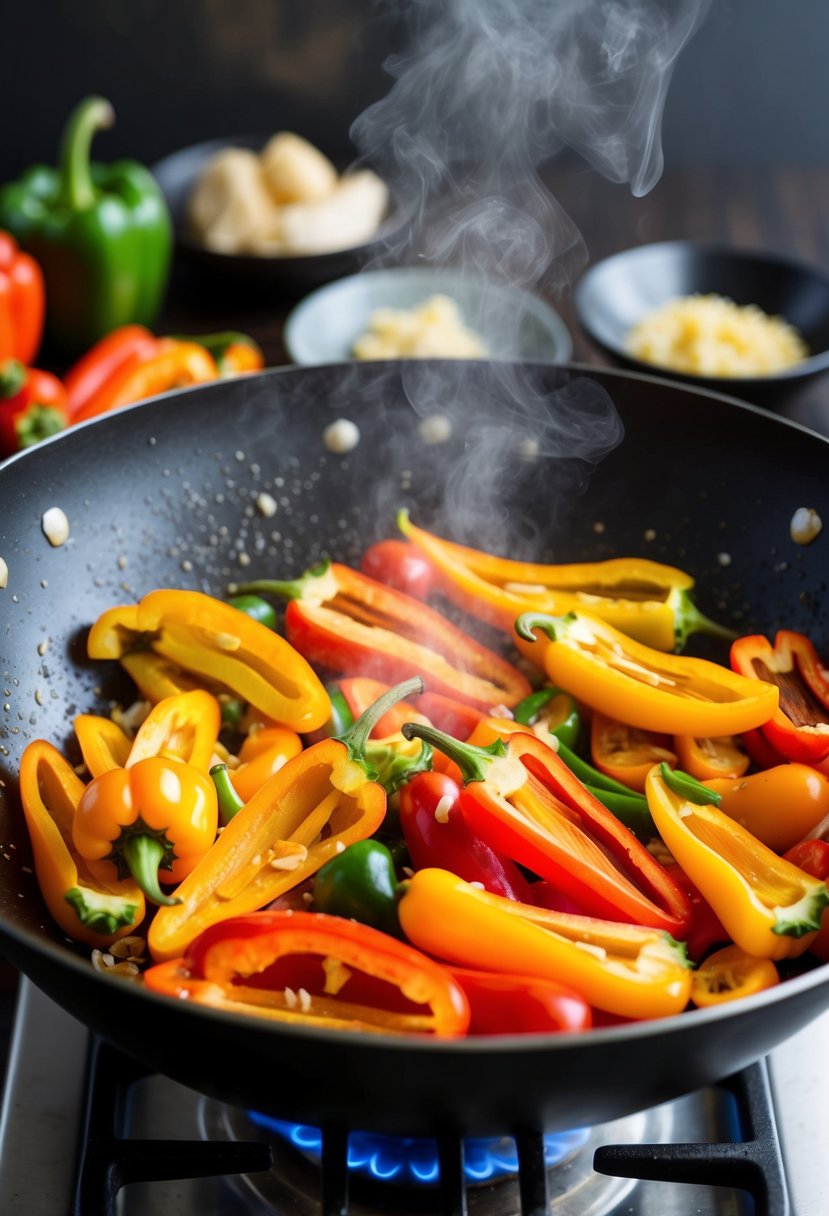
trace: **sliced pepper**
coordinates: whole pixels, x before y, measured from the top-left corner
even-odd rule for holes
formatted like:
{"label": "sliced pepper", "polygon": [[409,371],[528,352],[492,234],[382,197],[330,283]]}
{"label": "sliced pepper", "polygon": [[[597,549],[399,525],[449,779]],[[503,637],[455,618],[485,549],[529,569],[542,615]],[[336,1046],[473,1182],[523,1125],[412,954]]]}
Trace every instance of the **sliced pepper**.
{"label": "sliced pepper", "polygon": [[763,724],[773,716],[777,703],[777,690],[773,685],[743,676],[708,660],[663,654],[628,637],[591,614],[579,611],[558,618],[528,612],[514,623],[520,646],[536,645],[536,629],[547,639],[542,649],[542,661],[550,679],[571,690],[573,695],[593,708],[642,730],[703,736],[737,733]]}
{"label": "sliced pepper", "polygon": [[250,801],[265,782],[302,750],[302,741],[296,732],[284,727],[264,727],[247,734],[238,754],[240,765],[230,772],[230,780],[236,792],[244,802]]}
{"label": "sliced pepper", "polygon": [[182,341],[195,342],[206,350],[214,360],[220,376],[226,378],[258,371],[263,369],[265,364],[264,355],[260,346],[250,335],[237,331],[221,331],[223,332],[179,338]]}
{"label": "sliced pepper", "polygon": [[130,873],[149,901],[162,906],[176,901],[161,892],[159,881],[162,877],[169,883],[178,883],[191,872],[216,838],[218,816],[216,791],[207,774],[181,760],[155,755],[133,761],[130,755],[129,767],[109,769],[88,783],[78,803],[72,827],[74,848],[85,859],[90,871],[105,881],[123,880]]}
{"label": "sliced pepper", "polygon": [[216,698],[202,688],[164,698],[156,704],[138,728],[125,767],[130,767],[150,757],[179,760],[206,774],[211,766],[217,742],[221,721],[220,707]]}
{"label": "sliced pepper", "polygon": [[813,644],[802,634],[782,630],[777,632],[773,647],[763,635],[746,636],[735,641],[731,648],[731,665],[735,672],[776,689],[780,695],[777,710],[765,723],[755,723],[776,753],[786,759],[807,764],[817,764],[829,756],[829,680]]}
{"label": "sliced pepper", "polygon": [[75,717],[74,726],[84,763],[93,779],[112,769],[125,767],[132,747],[132,739],[111,719],[96,715],[86,715]]}
{"label": "sliced pepper", "polygon": [[501,704],[512,706],[531,692],[528,680],[512,664],[473,639],[434,610],[404,594],[341,564],[324,562],[294,581],[256,580],[237,589],[288,599],[285,617],[286,637],[310,662],[347,675],[364,675],[388,682],[422,674],[432,690],[484,709]]}
{"label": "sliced pepper", "polygon": [[447,970],[407,944],[364,924],[320,913],[293,910],[256,913],[228,920],[204,931],[188,950],[186,957],[158,965],[145,972],[144,981],[152,991],[218,1008],[281,1021],[330,1028],[398,1034],[429,1034],[446,1039],[464,1035],[469,1023],[469,1007],[463,991]]}
{"label": "sliced pepper", "polygon": [[398,514],[398,527],[441,574],[441,589],[465,610],[487,622],[510,632],[516,617],[529,611],[558,615],[587,609],[620,631],[656,649],[666,651],[680,649],[690,633],[703,632],[730,639],[734,633],[703,616],[691,601],[692,578],[681,570],[642,558],[618,558],[601,562],[561,565],[528,563],[500,557],[443,540],[413,525],[405,511]]}
{"label": "sliced pepper", "polygon": [[125,651],[120,657],[120,664],[134,681],[141,696],[153,705],[167,697],[204,687],[205,681],[189,673],[163,657],[149,650]]}
{"label": "sliced pepper", "polygon": [[636,1019],[670,1016],[686,1009],[692,978],[682,947],[660,930],[553,912],[517,903],[474,887],[445,869],[422,869],[406,882],[398,907],[402,929],[416,947],[456,966],[555,981],[575,990],[594,1008]]}
{"label": "sliced pepper", "polygon": [[71,420],[74,424],[172,390],[204,383],[218,379],[219,371],[209,352],[196,342],[186,342],[168,338],[156,339],[151,347],[142,347],[139,353],[124,361],[93,395],[77,408]]}
{"label": "sliced pepper", "polygon": [[404,727],[404,735],[423,738],[455,761],[465,778],[459,805],[469,827],[494,849],[550,881],[595,916],[655,927],[680,937],[691,920],[689,899],[636,837],[587,790],[552,749],[534,735],[513,732],[505,743],[500,739],[485,749],[456,741],[432,728],[411,724]]}
{"label": "sliced pepper", "polygon": [[374,779],[364,755],[372,727],[395,700],[423,687],[419,679],[395,688],[371,708],[339,739],[327,738],[305,749],[276,772],[229,822],[207,854],[177,889],[178,905],[159,909],[151,924],[148,941],[153,958],[159,961],[178,958],[198,935],[211,925],[261,908],[317,872],[325,862],[356,841],[371,836],[380,827],[386,812],[386,792]]}
{"label": "sliced pepper", "polygon": [[72,825],[77,806],[84,792],[84,785],[69,763],[54,746],[44,740],[36,740],[27,746],[21,758],[19,778],[21,800],[33,851],[35,871],[40,891],[51,916],[69,938],[94,947],[104,948],[118,938],[133,933],[145,916],[144,894],[133,880],[113,881],[99,879],[75,847],[72,838]]}
{"label": "sliced pepper", "polygon": [[645,788],[655,823],[667,848],[718,916],[732,941],[751,956],[776,960],[800,956],[808,948],[821,924],[822,911],[829,903],[826,885],[779,857],[743,827],[716,807],[720,796],[688,777],[679,777],[665,764],[653,767]]}
{"label": "sliced pepper", "polygon": [[773,962],[765,958],[754,958],[736,945],[730,945],[708,956],[694,972],[691,993],[691,1003],[701,1008],[715,1006],[758,993],[778,984],[780,977]]}
{"label": "sliced pepper", "polygon": [[663,761],[675,767],[677,758],[667,745],[669,741],[668,737],[662,734],[629,726],[594,709],[591,719],[591,757],[597,769],[629,788],[640,792],[644,791],[646,777],[652,765]]}
{"label": "sliced pepper", "polygon": [[780,765],[736,779],[710,779],[703,784],[720,796],[719,808],[774,852],[783,853],[811,833],[829,813],[829,779],[810,766],[793,762]]}
{"label": "sliced pepper", "polygon": [[276,723],[303,732],[320,728],[328,719],[329,703],[324,687],[306,660],[283,637],[224,602],[197,591],[157,590],[146,595],[137,605],[117,607],[104,612],[90,629],[87,647],[90,658],[121,658],[126,652],[149,649],[185,670],[238,695]]}
{"label": "sliced pepper", "polygon": [[155,349],[157,340],[148,328],[138,324],[125,324],[112,330],[95,343],[69,368],[64,377],[70,417],[74,419],[79,410],[130,360],[135,366],[151,351]]}
{"label": "sliced pepper", "polygon": [[666,762],[679,765],[682,770],[701,782],[722,778],[738,778],[747,772],[751,762],[751,758],[744,744],[742,736],[731,735],[711,738],[697,737],[690,735],[673,735],[673,746],[676,756],[676,760]]}

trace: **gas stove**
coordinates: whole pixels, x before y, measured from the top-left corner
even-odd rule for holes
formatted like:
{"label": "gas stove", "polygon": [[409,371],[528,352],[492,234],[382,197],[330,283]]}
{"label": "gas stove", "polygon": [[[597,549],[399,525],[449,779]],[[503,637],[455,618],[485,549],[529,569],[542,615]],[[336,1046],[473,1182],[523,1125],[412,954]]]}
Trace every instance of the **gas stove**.
{"label": "gas stove", "polygon": [[819,1143],[829,1085],[829,1014],[822,1016],[763,1060],[723,1083],[612,1123],[549,1138],[529,1135],[521,1142],[402,1141],[280,1124],[202,1096],[141,1067],[97,1039],[25,979],[20,983],[0,1123],[0,1214],[8,1216],[206,1216],[369,1216],[441,1212],[442,1216],[802,1216],[821,1216],[829,1210],[829,1168]]}

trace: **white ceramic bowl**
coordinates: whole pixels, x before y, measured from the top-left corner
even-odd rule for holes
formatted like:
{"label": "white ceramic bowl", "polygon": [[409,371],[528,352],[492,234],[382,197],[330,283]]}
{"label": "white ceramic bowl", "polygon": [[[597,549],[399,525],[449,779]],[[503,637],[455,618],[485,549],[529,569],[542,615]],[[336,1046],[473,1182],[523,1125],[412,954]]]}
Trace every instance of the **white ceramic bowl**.
{"label": "white ceramic bowl", "polygon": [[355,341],[366,331],[371,315],[380,308],[414,309],[436,294],[447,295],[458,305],[463,322],[481,338],[491,359],[563,363],[572,355],[572,343],[569,332],[557,312],[537,296],[514,287],[455,270],[437,268],[403,267],[362,272],[333,282],[311,293],[287,317],[283,336],[287,352],[294,364],[315,365],[352,360]]}

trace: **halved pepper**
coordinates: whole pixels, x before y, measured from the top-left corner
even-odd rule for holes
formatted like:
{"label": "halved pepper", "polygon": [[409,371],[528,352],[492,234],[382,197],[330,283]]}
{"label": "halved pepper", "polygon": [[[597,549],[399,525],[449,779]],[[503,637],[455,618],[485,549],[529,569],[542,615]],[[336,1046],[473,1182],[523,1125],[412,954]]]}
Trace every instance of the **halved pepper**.
{"label": "halved pepper", "polygon": [[302,741],[296,732],[284,727],[264,727],[247,734],[238,754],[240,766],[230,771],[230,780],[239,797],[245,802],[250,801],[265,782],[302,750]]}
{"label": "halved pepper", "polygon": [[670,1016],[685,1010],[691,986],[691,973],[681,945],[659,930],[530,907],[474,887],[447,871],[435,868],[419,870],[406,883],[397,909],[403,930],[411,942],[423,951],[457,966],[511,975],[519,974],[557,982],[573,989],[594,1008],[636,1019]]}
{"label": "halved pepper", "polygon": [[112,769],[125,767],[132,745],[132,740],[112,719],[92,714],[84,714],[76,717],[74,721],[75,732],[80,747],[84,763],[93,779]]}
{"label": "halved pepper", "polygon": [[325,862],[358,840],[371,836],[380,827],[386,812],[386,794],[364,757],[371,728],[395,700],[423,687],[420,680],[394,688],[339,738],[326,738],[300,752],[268,779],[255,796],[233,815],[208,853],[177,889],[178,905],[159,909],[150,927],[148,942],[152,957],[158,961],[179,957],[196,937],[211,925],[261,908],[317,872]]}
{"label": "halved pepper", "polygon": [[152,345],[133,357],[124,361],[104,383],[73,413],[72,422],[77,423],[172,390],[209,382],[219,378],[219,371],[211,355],[203,346],[193,341],[180,341],[170,338],[158,338]]}
{"label": "halved pepper", "polygon": [[667,848],[718,916],[732,941],[747,953],[758,958],[779,959],[797,957],[808,948],[821,924],[821,915],[829,900],[826,885],[778,856],[717,807],[719,795],[688,777],[675,774],[665,764],[653,767],[645,787],[651,812]]}
{"label": "halved pepper", "polygon": [[130,767],[150,757],[179,760],[206,774],[211,766],[217,742],[221,721],[218,699],[202,688],[165,697],[153,707],[136,732],[125,767]]}
{"label": "halved pepper", "polygon": [[658,928],[680,937],[691,920],[689,898],[634,835],[587,790],[552,749],[534,735],[516,732],[484,749],[456,741],[432,728],[411,724],[404,727],[404,735],[423,738],[456,762],[465,778],[459,806],[470,828],[495,850],[551,882],[593,915]]}
{"label": "halved pepper", "polygon": [[44,740],[35,740],[26,747],[21,758],[19,778],[21,800],[33,851],[35,871],[41,893],[51,916],[69,938],[94,947],[105,948],[118,938],[133,933],[145,917],[144,893],[130,877],[120,882],[99,878],[74,846],[72,835],[72,823],[85,786],[69,763],[53,745]]}
{"label": "halved pepper", "polygon": [[293,581],[259,580],[238,587],[239,591],[274,595],[288,600],[285,616],[286,637],[312,663],[346,675],[364,675],[388,682],[422,674],[431,689],[484,710],[497,704],[514,705],[531,692],[528,680],[511,663],[478,642],[433,609],[408,596],[341,564],[324,562]]}
{"label": "halved pepper", "polygon": [[742,736],[732,735],[717,737],[696,737],[692,735],[673,735],[673,746],[676,756],[675,761],[665,761],[672,764],[677,763],[682,770],[701,782],[722,778],[738,778],[747,772],[751,762],[751,758],[745,746]]}
{"label": "halved pepper", "polygon": [[814,646],[806,636],[792,631],[777,631],[773,647],[763,635],[753,635],[736,639],[731,648],[731,665],[735,672],[777,689],[779,696],[777,711],[764,723],[755,723],[776,753],[785,759],[815,765],[829,756],[829,679]]}
{"label": "halved pepper", "polygon": [[690,599],[694,580],[682,570],[641,558],[618,558],[600,562],[559,565],[529,563],[499,557],[444,540],[413,525],[405,511],[398,514],[398,527],[441,574],[441,589],[461,607],[491,624],[511,632],[515,618],[525,612],[542,612],[557,616],[586,609],[628,635],[659,650],[670,651],[681,648],[689,634],[700,631],[732,639],[735,634],[702,615]]}
{"label": "halved pepper", "polygon": [[704,659],[661,653],[630,638],[591,614],[579,610],[558,618],[534,613],[523,614],[514,624],[519,648],[530,653],[537,644],[536,629],[542,634],[539,658],[550,679],[571,691],[573,695],[594,709],[640,729],[665,733],[713,736],[736,733],[764,724],[773,716],[777,705],[777,689],[773,685],[752,679]]}
{"label": "halved pepper", "polygon": [[677,758],[667,745],[669,741],[668,737],[660,733],[638,729],[594,710],[591,717],[591,755],[593,763],[599,770],[627,787],[640,792],[644,791],[646,777],[652,765],[663,761],[675,767]]}
{"label": "halved pepper", "polygon": [[90,629],[87,647],[90,657],[120,659],[129,651],[151,650],[176,665],[238,695],[276,723],[302,732],[317,729],[327,721],[330,706],[324,687],[307,661],[281,636],[239,610],[208,595],[196,591],[176,590],[153,590],[136,605],[118,606],[103,613]]}
{"label": "halved pepper", "polygon": [[469,1008],[463,990],[447,970],[406,943],[361,923],[322,913],[294,910],[264,912],[228,919],[205,930],[191,945],[185,957],[152,967],[143,976],[150,990],[218,1008],[276,1020],[329,1028],[399,1034],[428,1034],[447,1039],[464,1035],[469,1023]]}
{"label": "halved pepper", "polygon": [[772,960],[754,958],[735,944],[723,948],[710,955],[702,962],[694,973],[691,994],[691,1002],[698,1007],[707,1008],[752,995],[777,985],[781,979]]}

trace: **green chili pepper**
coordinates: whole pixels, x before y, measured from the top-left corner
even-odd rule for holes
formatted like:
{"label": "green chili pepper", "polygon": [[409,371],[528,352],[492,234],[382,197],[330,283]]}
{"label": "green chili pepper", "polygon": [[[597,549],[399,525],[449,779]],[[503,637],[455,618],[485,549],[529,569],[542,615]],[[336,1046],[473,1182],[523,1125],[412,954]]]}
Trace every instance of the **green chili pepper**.
{"label": "green chili pepper", "polygon": [[584,783],[589,792],[610,811],[644,843],[646,844],[658,834],[645,797],[631,790],[624,793],[604,789]]}
{"label": "green chili pepper", "polygon": [[239,610],[252,619],[275,631],[277,627],[277,615],[274,606],[260,596],[249,594],[232,597],[227,601],[231,606]]}
{"label": "green chili pepper", "polygon": [[721,802],[721,796],[689,775],[681,771],[671,769],[669,765],[663,762],[660,766],[660,773],[665,783],[672,792],[694,804],[719,806]]}
{"label": "green chili pepper", "polygon": [[237,698],[228,696],[220,696],[219,699],[222,724],[235,729],[239,727],[244,717],[247,707],[247,703]]}
{"label": "green chili pepper", "polygon": [[222,824],[226,825],[242,809],[245,804],[234,788],[230,780],[228,766],[222,762],[210,767],[209,775],[213,781],[217,794],[219,813]]}
{"label": "green chili pepper", "polygon": [[356,920],[395,936],[401,935],[397,912],[397,878],[390,850],[379,841],[370,838],[356,842],[322,866],[315,876],[313,888],[313,906],[315,910]]}
{"label": "green chili pepper", "polygon": [[331,714],[329,720],[320,733],[325,737],[338,737],[349,727],[353,724],[355,720],[348,703],[338,684],[332,683],[325,686],[331,705]]}
{"label": "green chili pepper", "polygon": [[82,101],[70,115],[62,139],[57,170],[38,164],[0,190],[0,228],[8,230],[42,267],[46,290],[46,333],[51,343],[68,354],[86,350],[104,335],[129,322],[152,326],[163,304],[171,261],[172,225],[163,195],[148,168],[127,159],[105,165],[89,163],[90,146],[95,132],[114,124],[114,109],[105,98],[93,96]]}
{"label": "green chili pepper", "polygon": [[580,732],[581,720],[575,701],[570,694],[555,686],[549,686],[531,694],[513,708],[513,719],[522,724],[532,726],[539,722],[544,723],[552,734],[562,743],[571,748],[576,746]]}

